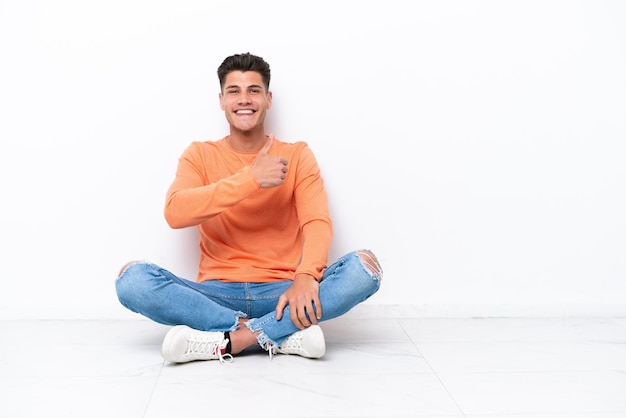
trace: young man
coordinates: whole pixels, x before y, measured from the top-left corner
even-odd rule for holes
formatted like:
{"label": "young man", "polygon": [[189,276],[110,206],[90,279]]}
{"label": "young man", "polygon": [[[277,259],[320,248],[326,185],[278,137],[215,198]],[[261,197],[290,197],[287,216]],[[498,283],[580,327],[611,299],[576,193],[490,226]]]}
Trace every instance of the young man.
{"label": "young man", "polygon": [[174,363],[214,359],[224,361],[257,343],[270,353],[295,354],[310,358],[321,358],[325,353],[325,341],[319,322],[340,316],[379,290],[382,269],[375,255],[369,250],[360,250],[347,254],[328,267],[327,260],[332,238],[332,227],[323,180],[312,150],[303,142],[287,143],[265,133],[264,120],[272,102],[269,65],[260,57],[247,53],[228,56],[217,70],[221,88],[220,105],[230,126],[229,135],[219,140],[192,143],[180,157],[175,177],[167,193],[164,216],[172,228],[198,227],[201,255],[196,281],[185,280],[149,262],[130,262],[123,267],[116,282],[117,296],[124,306],[157,322],[173,326],[164,339],[161,352],[165,359]]}

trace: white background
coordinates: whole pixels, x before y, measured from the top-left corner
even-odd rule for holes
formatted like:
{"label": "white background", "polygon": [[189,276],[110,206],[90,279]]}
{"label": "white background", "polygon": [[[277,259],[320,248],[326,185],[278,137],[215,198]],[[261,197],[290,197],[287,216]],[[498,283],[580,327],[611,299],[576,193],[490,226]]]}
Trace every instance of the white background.
{"label": "white background", "polygon": [[306,140],[315,152],[327,183],[336,232],[331,258],[362,247],[376,251],[386,271],[381,291],[363,305],[385,315],[455,316],[626,315],[626,1],[274,1],[0,0],[0,245],[0,318],[89,318],[134,317],[117,302],[113,283],[121,264],[134,259],[149,259],[183,276],[196,277],[197,245],[195,229],[170,230],[163,218],[164,195],[174,175],[178,157],[191,141],[219,139],[228,132],[226,121],[219,107],[216,68],[227,55],[250,51],[271,63],[274,100],[269,122],[271,132],[286,141]]}

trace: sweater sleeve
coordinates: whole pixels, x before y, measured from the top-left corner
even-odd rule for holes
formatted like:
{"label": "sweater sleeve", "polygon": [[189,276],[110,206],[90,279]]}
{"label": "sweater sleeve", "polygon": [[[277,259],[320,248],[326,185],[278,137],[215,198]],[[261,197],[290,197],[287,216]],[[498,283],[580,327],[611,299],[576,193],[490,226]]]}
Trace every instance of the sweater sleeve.
{"label": "sweater sleeve", "polygon": [[205,161],[210,157],[202,153],[202,144],[193,142],[184,152],[179,160],[175,178],[167,192],[164,213],[167,223],[173,228],[183,228],[197,225],[226,210],[261,189],[252,174],[250,167],[246,166],[240,169],[233,174],[229,173],[224,177],[212,182],[206,173],[206,165],[211,165],[212,161]]}
{"label": "sweater sleeve", "polygon": [[295,189],[295,200],[299,219],[303,234],[303,249],[301,261],[295,273],[302,273],[310,274],[319,281],[328,262],[328,256],[333,236],[332,223],[329,212],[327,195],[317,162],[310,148],[306,146],[302,149],[298,167],[298,182]]}

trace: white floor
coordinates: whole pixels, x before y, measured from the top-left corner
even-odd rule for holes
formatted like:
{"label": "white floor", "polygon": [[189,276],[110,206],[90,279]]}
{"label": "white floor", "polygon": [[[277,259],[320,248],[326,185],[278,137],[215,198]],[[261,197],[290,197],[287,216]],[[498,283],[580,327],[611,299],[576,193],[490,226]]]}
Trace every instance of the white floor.
{"label": "white floor", "polygon": [[164,362],[160,355],[160,343],[168,328],[145,320],[127,321],[0,321],[0,418],[25,417],[138,417],[152,418],[163,417],[412,417],[609,418],[626,417],[626,319],[366,319],[340,318],[322,324],[327,339],[327,354],[321,361],[277,354],[271,362],[266,353],[254,350],[238,357],[229,365],[214,361],[172,365]]}

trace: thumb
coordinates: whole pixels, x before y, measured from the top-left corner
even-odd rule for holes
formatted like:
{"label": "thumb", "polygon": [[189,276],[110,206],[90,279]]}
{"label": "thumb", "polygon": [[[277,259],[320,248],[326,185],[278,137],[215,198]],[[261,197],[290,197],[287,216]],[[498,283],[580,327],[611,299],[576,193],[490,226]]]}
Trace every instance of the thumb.
{"label": "thumb", "polygon": [[270,134],[268,139],[264,145],[259,151],[258,154],[264,155],[268,155],[272,145],[273,144],[274,136],[273,134]]}

